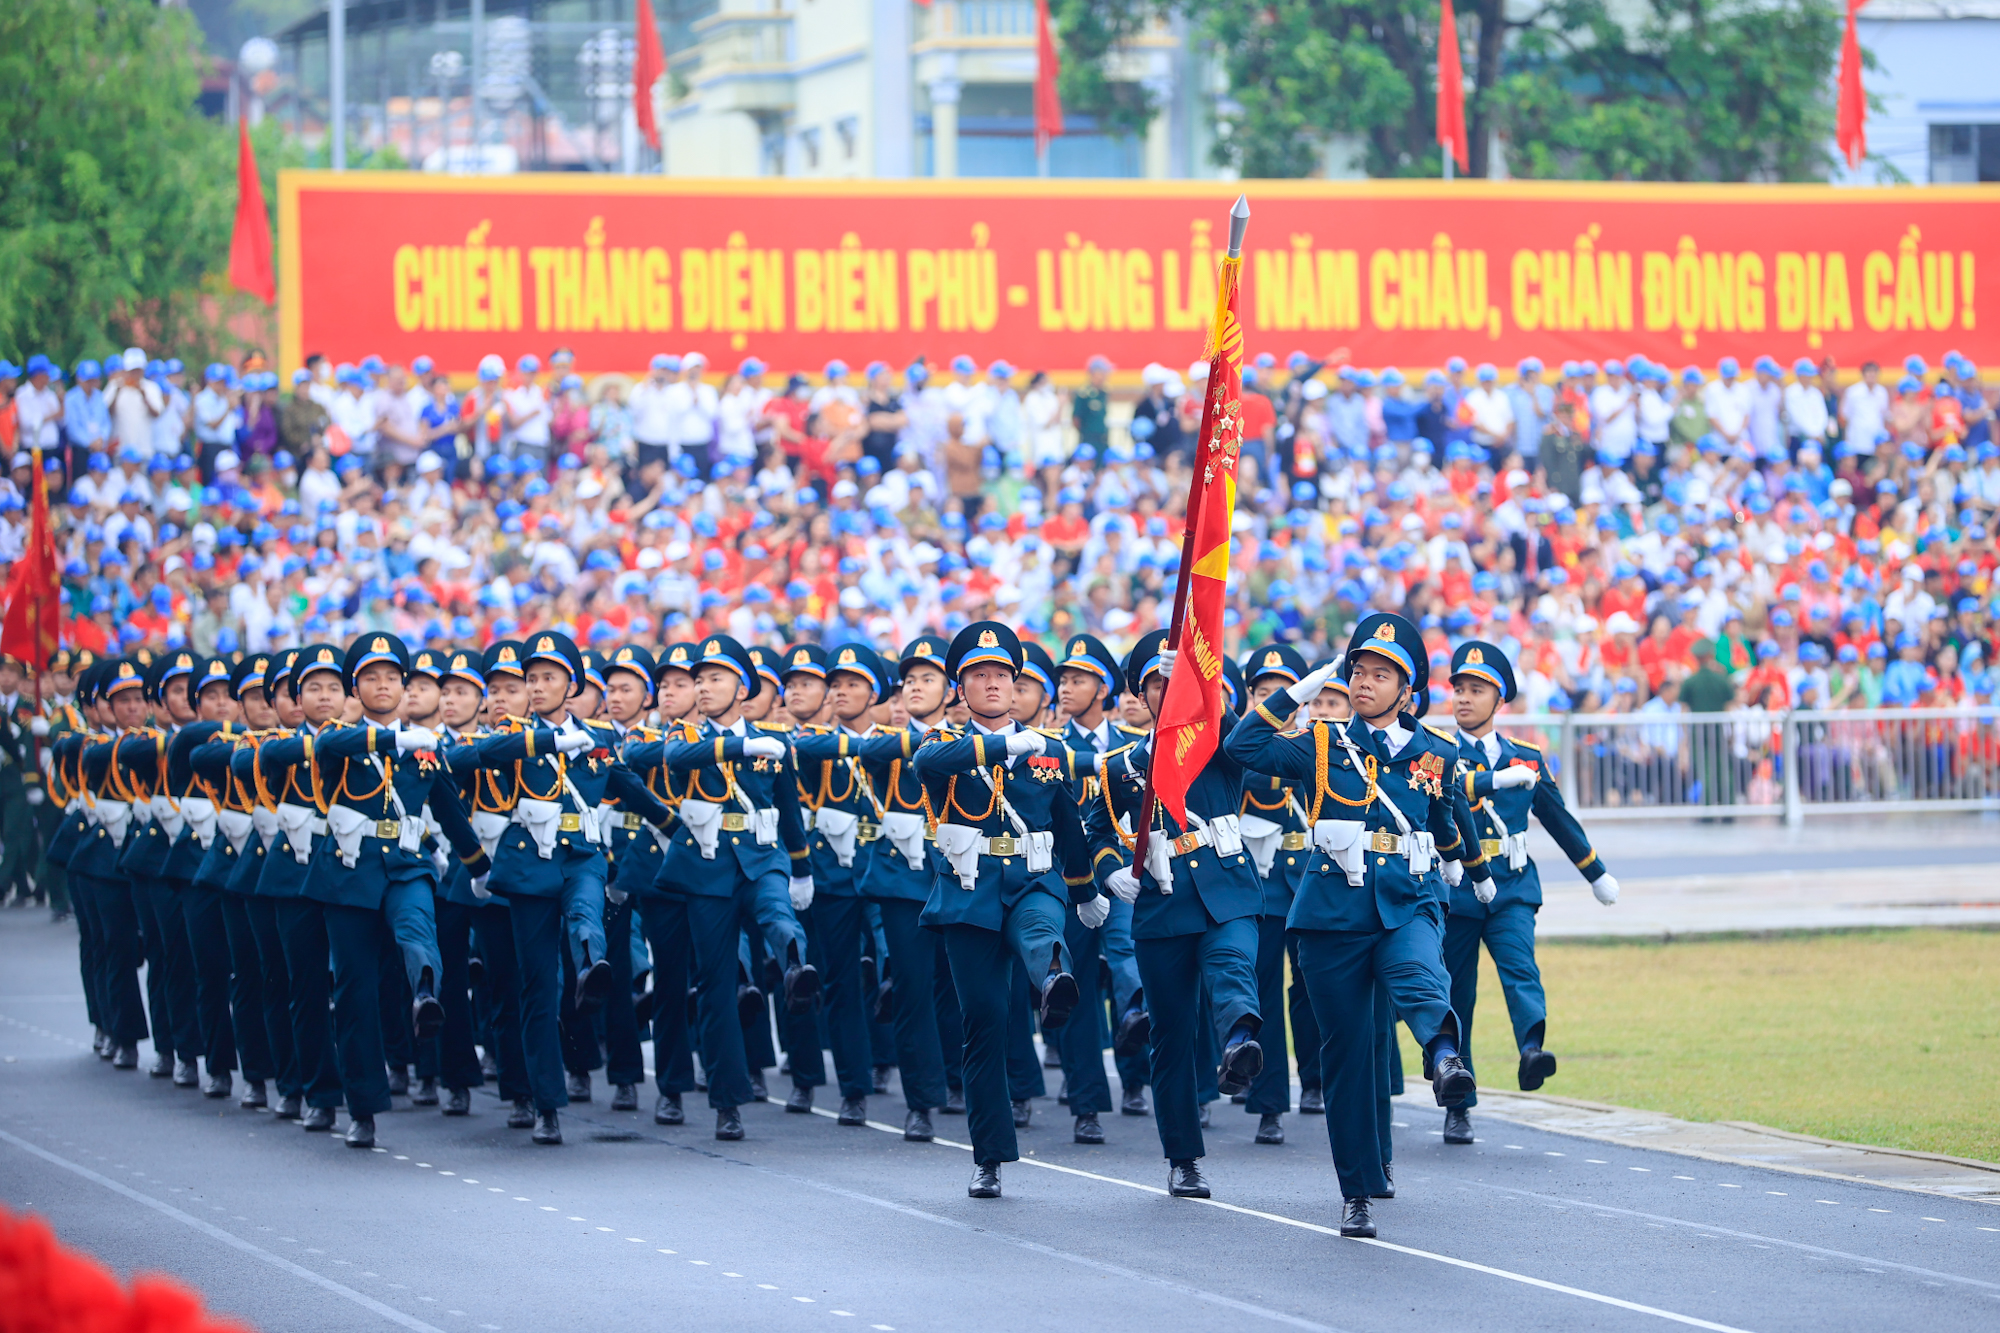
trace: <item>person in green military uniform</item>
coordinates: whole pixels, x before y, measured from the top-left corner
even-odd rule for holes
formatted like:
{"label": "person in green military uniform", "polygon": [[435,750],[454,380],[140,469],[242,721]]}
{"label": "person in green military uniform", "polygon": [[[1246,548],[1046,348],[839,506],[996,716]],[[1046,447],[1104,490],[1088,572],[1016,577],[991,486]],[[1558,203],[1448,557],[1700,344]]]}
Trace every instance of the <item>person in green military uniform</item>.
{"label": "person in green military uniform", "polygon": [[80,785],[57,772],[53,761],[54,745],[62,736],[86,729],[87,725],[76,701],[79,677],[96,663],[95,655],[87,650],[60,650],[51,657],[43,715],[30,723],[30,733],[40,741],[47,757],[43,761],[46,797],[34,810],[44,852],[35,874],[38,887],[45,889],[53,920],[62,921],[72,916],[66,857],[53,854],[51,848],[70,811],[70,805],[80,799]]}
{"label": "person in green military uniform", "polygon": [[37,822],[38,808],[47,801],[38,759],[39,739],[32,727],[39,718],[31,692],[22,693],[28,679],[26,665],[13,655],[0,655],[0,905],[12,898],[16,906],[46,895],[34,883],[33,872],[40,858],[41,833]]}
{"label": "person in green military uniform", "polygon": [[[1534,921],[1543,898],[1539,870],[1527,850],[1529,817],[1535,817],[1588,881],[1599,903],[1615,905],[1620,888],[1564,801],[1556,777],[1547,771],[1542,751],[1531,742],[1500,734],[1495,725],[1500,708],[1517,694],[1512,665],[1497,645],[1470,639],[1454,650],[1450,671],[1460,756],[1457,778],[1473,807],[1475,830],[1492,879],[1476,884],[1462,883],[1452,889],[1444,941],[1444,961],[1452,979],[1452,1008],[1461,1026],[1461,1048],[1469,1071],[1480,947],[1483,942],[1498,971],[1519,1054],[1517,1081],[1524,1092],[1539,1089],[1556,1070],[1556,1057],[1545,1049],[1547,1002],[1534,952]],[[1473,1142],[1469,1113],[1477,1094],[1447,1112],[1443,1140],[1451,1145]]]}

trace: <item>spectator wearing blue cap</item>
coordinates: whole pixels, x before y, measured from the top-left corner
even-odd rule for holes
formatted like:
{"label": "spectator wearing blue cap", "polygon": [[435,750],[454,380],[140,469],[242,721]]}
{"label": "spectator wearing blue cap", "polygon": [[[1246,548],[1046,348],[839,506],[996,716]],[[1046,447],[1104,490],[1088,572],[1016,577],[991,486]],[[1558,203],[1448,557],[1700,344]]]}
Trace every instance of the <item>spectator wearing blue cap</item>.
{"label": "spectator wearing blue cap", "polygon": [[240,391],[232,386],[229,367],[213,362],[205,370],[202,387],[193,403],[194,433],[198,448],[198,457],[204,477],[214,478],[213,461],[223,450],[235,448],[243,422]]}
{"label": "spectator wearing blue cap", "polygon": [[73,385],[63,396],[62,434],[73,450],[101,451],[109,445],[112,431],[111,417],[105,399],[102,368],[96,360],[83,359],[76,364]]}
{"label": "spectator wearing blue cap", "polygon": [[119,369],[105,390],[105,402],[111,418],[113,442],[120,448],[136,448],[148,454],[153,451],[153,423],[166,408],[166,396],[159,386],[145,376],[147,362],[143,348],[127,348],[119,362]]}
{"label": "spectator wearing blue cap", "polygon": [[506,427],[501,446],[510,457],[528,460],[540,470],[550,463],[554,407],[547,392],[539,381],[540,361],[532,355],[523,355],[517,362],[515,376],[500,393]]}
{"label": "spectator wearing blue cap", "polygon": [[1887,386],[1882,383],[1880,365],[1872,360],[1862,363],[1859,379],[1844,390],[1840,397],[1839,420],[1843,439],[1857,444],[1871,454],[1876,437],[1889,427],[1890,396]]}

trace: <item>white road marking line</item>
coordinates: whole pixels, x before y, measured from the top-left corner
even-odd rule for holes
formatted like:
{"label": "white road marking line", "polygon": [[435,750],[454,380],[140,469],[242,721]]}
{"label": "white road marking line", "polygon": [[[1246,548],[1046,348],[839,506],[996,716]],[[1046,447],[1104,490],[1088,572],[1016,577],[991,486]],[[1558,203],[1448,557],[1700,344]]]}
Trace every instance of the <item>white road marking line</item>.
{"label": "white road marking line", "polygon": [[1871,1207],[1867,1210],[1871,1212],[1885,1214],[1890,1213],[1891,1210]]}
{"label": "white road marking line", "polygon": [[1685,1181],[1692,1181],[1696,1179],[1690,1176],[1678,1175],[1674,1175],[1673,1179]]}
{"label": "white road marking line", "polygon": [[414,1333],[443,1333],[439,1329],[396,1308],[258,1246],[199,1217],[144,1194],[80,1164],[74,1163],[0,1128],[0,1140],[19,1149],[205,1233],[212,1238],[343,1297]]}

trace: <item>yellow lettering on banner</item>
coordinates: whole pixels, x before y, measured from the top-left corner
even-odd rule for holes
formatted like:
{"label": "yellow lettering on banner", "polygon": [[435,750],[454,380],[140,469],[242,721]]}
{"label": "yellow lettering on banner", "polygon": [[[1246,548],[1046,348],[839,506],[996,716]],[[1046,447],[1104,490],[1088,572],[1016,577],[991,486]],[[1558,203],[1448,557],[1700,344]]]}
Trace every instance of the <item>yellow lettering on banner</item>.
{"label": "yellow lettering on banner", "polygon": [[691,333],[706,332],[711,326],[711,293],[710,258],[707,250],[693,247],[683,249],[680,262],[682,298],[681,323],[684,330]]}
{"label": "yellow lettering on banner", "polygon": [[423,317],[423,297],[421,283],[422,258],[416,246],[405,243],[395,251],[392,263],[395,317],[399,328],[406,332],[415,331],[421,326]]}
{"label": "yellow lettering on banner", "polygon": [[586,230],[585,247],[582,253],[582,292],[578,328],[587,331],[611,331],[610,316],[609,282],[604,249],[605,230],[602,216],[593,216]]}
{"label": "yellow lettering on banner", "polygon": [[484,332],[489,330],[488,285],[486,266],[487,251],[484,242],[491,229],[491,220],[483,220],[468,233],[464,262],[465,284],[465,328],[470,331]]}
{"label": "yellow lettering on banner", "polygon": [[1429,253],[1422,250],[1402,250],[1400,254],[1400,277],[1401,323],[1403,328],[1429,330],[1437,327],[1430,302]]}
{"label": "yellow lettering on banner", "polygon": [[1315,254],[1321,328],[1329,330],[1355,330],[1360,328],[1360,311],[1358,254],[1355,250],[1321,251]]}
{"label": "yellow lettering on banner", "polygon": [[748,331],[752,323],[750,300],[751,284],[750,280],[751,256],[745,235],[741,230],[730,233],[723,255],[723,277],[722,326],[731,331]]}
{"label": "yellow lettering on banner", "polygon": [[864,269],[865,279],[865,300],[868,330],[872,332],[895,332],[899,326],[898,274],[897,253],[892,250],[872,250],[867,252]]}
{"label": "yellow lettering on banner", "polygon": [[966,275],[963,250],[937,251],[938,288],[937,319],[939,330],[946,332],[963,331],[967,325]]}
{"label": "yellow lettering on banner", "polygon": [[1254,306],[1257,326],[1261,329],[1285,331],[1297,328],[1293,316],[1293,285],[1288,275],[1290,258],[1287,252],[1280,250],[1258,249],[1252,255]]}
{"label": "yellow lettering on banner", "polygon": [[1124,308],[1125,326],[1133,331],[1151,331],[1155,326],[1153,263],[1151,255],[1138,247],[1126,250],[1123,257],[1124,279]]}
{"label": "yellow lettering on banner", "polygon": [[554,307],[552,295],[552,270],[560,252],[556,248],[537,246],[529,249],[529,264],[533,277],[535,300],[535,328],[539,331],[548,331],[551,327]]}
{"label": "yellow lettering on banner", "polygon": [[1821,314],[1824,329],[1852,332],[1854,326],[1851,296],[1845,255],[1838,252],[1826,254]]}
{"label": "yellow lettering on banner", "polygon": [[[937,295],[937,267],[934,253],[926,249],[913,249],[906,255],[909,325],[912,331],[925,331],[928,326],[927,308]],[[1046,305],[1049,283],[1044,272],[1041,285],[1043,300],[1041,329],[1048,329]],[[1039,252],[1038,267],[1048,264],[1047,252]]]}
{"label": "yellow lettering on banner", "polygon": [[751,281],[751,330],[757,332],[782,332],[786,326],[785,284],[783,253],[776,248],[752,252]]}
{"label": "yellow lettering on banner", "polygon": [[825,325],[824,294],[824,281],[819,251],[798,249],[793,256],[793,273],[795,297],[794,324],[798,332],[819,332]]}
{"label": "yellow lettering on banner", "polygon": [[1701,256],[1701,271],[1703,288],[1702,325],[1706,330],[1736,331],[1737,304],[1735,286],[1735,256],[1727,253],[1704,252]]}
{"label": "yellow lettering on banner", "polygon": [[1542,275],[1541,298],[1542,327],[1551,330],[1568,330],[1576,328],[1572,299],[1571,254],[1565,251],[1542,251],[1540,258]]}
{"label": "yellow lettering on banner", "polygon": [[1430,262],[1431,281],[1429,295],[1430,327],[1457,330],[1462,327],[1455,257],[1450,236],[1439,231],[1433,238]]}
{"label": "yellow lettering on banner", "polygon": [[[1102,248],[1073,232],[1065,234],[1065,247],[1062,251],[1037,250],[1037,324],[1044,331],[1120,332],[1154,327],[1152,256],[1139,249]],[[968,260],[997,276],[996,258],[982,245],[967,253]],[[968,271],[970,281],[987,282],[986,276]]]}
{"label": "yellow lettering on banner", "polygon": [[1162,268],[1165,290],[1164,324],[1168,331],[1206,330],[1213,313],[1217,264],[1211,241],[1212,222],[1198,217],[1190,223],[1191,239],[1187,257],[1186,284],[1183,290],[1180,253],[1169,250],[1162,253]]}
{"label": "yellow lettering on banner", "polygon": [[1895,279],[1895,268],[1888,255],[1880,251],[1872,251],[1865,258],[1863,264],[1863,306],[1865,319],[1870,329],[1878,332],[1888,330],[1895,317],[1895,305],[1892,287]]}
{"label": "yellow lettering on banner", "polygon": [[1974,252],[1964,250],[1960,257],[1960,273],[1962,294],[1961,311],[1961,325],[1964,330],[1971,330],[1975,328],[1974,296],[1975,291],[1974,266]]}
{"label": "yellow lettering on banner", "polygon": [[1375,328],[1385,331],[1395,331],[1399,326],[1403,311],[1400,296],[1401,269],[1397,253],[1391,250],[1379,249],[1372,252],[1370,260],[1370,318]]}
{"label": "yellow lettering on banner", "polygon": [[662,332],[672,329],[671,261],[662,247],[648,247],[643,252],[640,262],[640,305],[646,332]]}
{"label": "yellow lettering on banner", "polygon": [[553,323],[557,331],[574,331],[584,329],[582,290],[583,253],[580,248],[569,247],[552,250]]}
{"label": "yellow lettering on banner", "polygon": [[1762,256],[1748,251],[1736,255],[1735,315],[1738,326],[1744,332],[1761,332],[1766,327],[1765,272]]}
{"label": "yellow lettering on banner", "polygon": [[1511,304],[1514,323],[1523,331],[1532,332],[1541,329],[1542,315],[1540,284],[1542,275],[1540,255],[1535,251],[1524,249],[1516,251],[1511,262],[1510,273],[1512,300]]}
{"label": "yellow lettering on banner", "polygon": [[636,247],[623,247],[608,251],[609,268],[608,277],[609,297],[606,326],[608,330],[637,332],[646,329],[643,296],[643,251]]}
{"label": "yellow lettering on banner", "polygon": [[489,250],[490,319],[492,328],[498,331],[519,331],[522,323],[522,292],[519,247],[494,247]]}
{"label": "yellow lettering on banner", "polygon": [[1642,257],[1641,305],[1643,326],[1648,332],[1662,332],[1674,325],[1674,267],[1672,257],[1660,252],[1646,252]]}
{"label": "yellow lettering on banner", "polygon": [[837,266],[838,281],[837,300],[830,300],[830,308],[839,311],[839,328],[848,332],[868,332],[868,313],[865,306],[865,257],[857,234],[850,232],[843,235],[837,259],[833,261]]}
{"label": "yellow lettering on banner", "polygon": [[1913,225],[1900,241],[1896,275],[1895,308],[1895,326],[1898,331],[1923,329],[1925,324],[1922,300],[1922,283],[1918,260],[1920,233]]}

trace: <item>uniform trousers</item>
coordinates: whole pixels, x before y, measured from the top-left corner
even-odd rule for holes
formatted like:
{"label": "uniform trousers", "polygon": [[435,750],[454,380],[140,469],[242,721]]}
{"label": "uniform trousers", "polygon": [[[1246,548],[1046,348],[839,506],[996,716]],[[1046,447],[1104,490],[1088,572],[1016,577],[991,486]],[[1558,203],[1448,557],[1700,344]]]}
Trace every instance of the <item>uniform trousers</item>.
{"label": "uniform trousers", "polygon": [[947,1089],[963,1093],[964,1025],[948,951],[942,933],[929,932],[934,944],[934,1004],[939,1031],[940,1052],[944,1067]]}
{"label": "uniform trousers", "polygon": [[1010,1097],[1017,1102],[1048,1095],[1043,1063],[1034,1043],[1039,988],[1030,982],[1028,969],[1017,960],[1013,971],[1015,996],[1007,1015],[1006,1048],[1006,1068]]}
{"label": "uniform trousers", "polygon": [[1111,1097],[1103,1060],[1106,1032],[1102,990],[1105,971],[1101,956],[1101,929],[1086,928],[1071,911],[1065,918],[1065,940],[1081,999],[1080,1005],[1054,1039],[1060,1052],[1070,1113],[1077,1116],[1102,1113],[1111,1109]]}
{"label": "uniform trousers", "polygon": [[1324,1082],[1320,1067],[1321,1036],[1299,965],[1296,937],[1288,938],[1287,950],[1291,965],[1291,979],[1286,991],[1287,1009],[1292,1031],[1294,1054],[1297,1065],[1301,1090],[1323,1090]]}
{"label": "uniform trousers", "polygon": [[201,1046],[195,998],[194,976],[187,943],[187,930],[174,883],[158,876],[132,876],[131,891],[144,945],[147,968],[146,990],[155,1050],[177,1060],[192,1061],[199,1055]]}
{"label": "uniform trousers", "polygon": [[383,1024],[391,1017],[382,1013],[383,973],[388,925],[385,913],[371,908],[328,904],[323,909],[333,971],[333,1029],[338,1066],[350,1115],[357,1118],[377,1115],[391,1108]]}
{"label": "uniform trousers", "polygon": [[[1445,964],[1451,979],[1451,1004],[1460,1024],[1460,1056],[1472,1071],[1471,1044],[1478,985],[1478,953],[1482,940],[1494,961],[1513,1029],[1516,1048],[1542,1044],[1547,1015],[1546,997],[1534,951],[1535,905],[1518,903],[1490,910],[1484,918],[1452,915],[1446,921],[1443,951]],[[1476,1095],[1466,1101],[1467,1108],[1477,1104]]]}
{"label": "uniform trousers", "polygon": [[612,1085],[635,1085],[644,1080],[643,1059],[633,1001],[633,899],[629,896],[621,903],[607,902],[604,912],[606,959],[611,972],[610,990],[598,1014],[585,1016],[574,1010],[574,971],[566,968],[562,1010],[566,1068],[573,1073],[587,1073],[603,1066]]}
{"label": "uniform trousers", "polygon": [[[704,1035],[704,1063],[711,1107],[718,1110],[733,1108],[753,1100],[744,1037],[736,1006],[739,964],[738,937],[742,931],[758,931],[775,959],[788,960],[794,947],[802,960],[809,945],[789,901],[788,878],[783,870],[772,870],[754,879],[737,878],[731,897],[691,896],[686,899],[694,971],[699,992],[699,1026]],[[788,1030],[794,1083],[805,1088],[824,1082],[824,1070],[812,1014],[794,1016]]]}
{"label": "uniform trousers", "polygon": [[236,1044],[231,1011],[231,985],[232,959],[220,890],[176,880],[189,958],[192,965],[195,1009],[204,1069],[210,1076],[237,1068]]}
{"label": "uniform trousers", "polygon": [[1450,1020],[1449,979],[1442,964],[1442,927],[1439,908],[1428,903],[1409,923],[1390,931],[1298,931],[1300,967],[1323,1038],[1321,1063],[1326,1082],[1328,1135],[1344,1199],[1384,1192],[1388,1185],[1381,1172],[1379,1054],[1382,1045],[1377,1012],[1377,981],[1422,1046],[1428,1046]]}
{"label": "uniform trousers", "polygon": [[522,1041],[531,1096],[538,1112],[557,1110],[568,1105],[559,1018],[563,973],[563,949],[567,947],[573,968],[605,957],[603,922],[605,863],[601,854],[569,859],[560,896],[510,895],[509,910],[519,978]]}
{"label": "uniform trousers", "polygon": [[655,1085],[661,1095],[689,1093],[695,1085],[686,997],[689,989],[691,951],[687,905],[689,900],[683,896],[649,893],[636,898],[640,927],[649,948],[652,966],[651,989],[653,1000],[649,1021],[654,1045]]}
{"label": "uniform trousers", "polygon": [[[867,901],[860,897],[817,895],[804,922],[811,945],[808,958],[820,969],[827,1035],[841,1098],[867,1097],[873,1089],[869,1012],[872,996],[864,994],[861,961],[864,937],[869,935],[866,918]],[[820,1044],[816,1030],[810,1036],[812,1046]],[[798,1052],[793,1051],[796,1074]]]}
{"label": "uniform trousers", "polygon": [[94,904],[88,901],[89,890],[82,877],[70,872],[70,902],[78,926],[80,976],[86,1001],[87,1017],[97,1031],[108,1031],[106,1012],[101,995],[100,933]]}
{"label": "uniform trousers", "polygon": [[1282,915],[1264,915],[1257,918],[1256,976],[1259,1013],[1264,1017],[1259,1037],[1265,1056],[1263,1069],[1248,1087],[1245,1106],[1251,1114],[1282,1114],[1290,1111],[1290,1073],[1286,1056],[1285,1025],[1285,964],[1287,956],[1286,920]]}
{"label": "uniform trousers", "polygon": [[96,981],[104,1027],[117,1045],[132,1046],[149,1035],[145,1004],[137,976],[142,950],[142,937],[133,892],[126,881],[88,874],[75,874],[73,888],[83,890],[77,898],[96,922],[98,963]]}
{"label": "uniform trousers", "polygon": [[1257,949],[1257,918],[1245,917],[1226,922],[1211,922],[1202,933],[1134,941],[1151,1023],[1151,1081],[1155,1091],[1154,1112],[1164,1154],[1170,1161],[1198,1158],[1206,1153],[1199,1121],[1198,1029],[1204,1025],[1203,984],[1212,997],[1210,1027],[1225,1034],[1241,1019],[1258,1017],[1255,960]]}
{"label": "uniform trousers", "polygon": [[340,1070],[331,1036],[329,980],[330,945],[325,905],[302,897],[273,898],[288,984],[288,1012],[305,1105],[320,1108],[336,1108],[342,1101]]}
{"label": "uniform trousers", "polygon": [[438,996],[446,1013],[439,1044],[440,1079],[447,1089],[463,1090],[484,1085],[483,1069],[475,1045],[475,1007],[478,1002],[470,981],[470,959],[476,954],[482,961],[486,982],[497,999],[491,1050],[498,1072],[500,1098],[509,1102],[529,1099],[519,1027],[520,1003],[509,907],[499,901],[473,906],[438,899],[436,905],[442,971]]}
{"label": "uniform trousers", "polygon": [[1007,1044],[1009,1010],[1018,1007],[1014,978],[1016,965],[1037,978],[1045,975],[1062,946],[1065,902],[1053,894],[1038,890],[1026,894],[1005,912],[1001,931],[959,924],[942,927],[964,1028],[963,1073],[969,1131],[976,1164],[1016,1161],[1020,1156],[1008,1093]]}
{"label": "uniform trousers", "polygon": [[[1111,978],[1114,1022],[1121,1020],[1142,988],[1137,965],[1132,930],[1133,906],[1114,897],[1105,923],[1100,932],[1104,961]],[[1150,1056],[1142,1049],[1130,1055],[1115,1058],[1124,1093],[1134,1094],[1146,1087]]]}
{"label": "uniform trousers", "polygon": [[902,899],[877,899],[890,968],[896,1058],[907,1110],[926,1110],[944,1105],[947,1089],[935,998],[937,937],[920,925],[922,902]]}
{"label": "uniform trousers", "polygon": [[[281,1096],[297,1093],[295,1068],[291,1068],[289,1025],[285,1024],[281,1046],[269,1022],[271,1014],[266,995],[266,982],[252,907],[255,900],[249,895],[222,890],[218,891],[230,963],[229,999],[232,1027],[243,1077],[254,1082],[276,1080]],[[282,975],[282,954],[278,960]]]}

